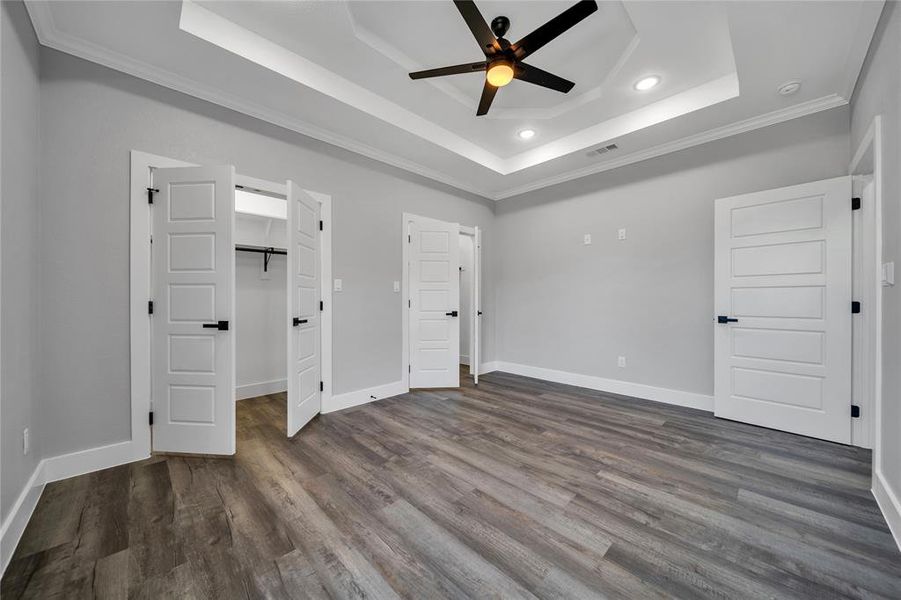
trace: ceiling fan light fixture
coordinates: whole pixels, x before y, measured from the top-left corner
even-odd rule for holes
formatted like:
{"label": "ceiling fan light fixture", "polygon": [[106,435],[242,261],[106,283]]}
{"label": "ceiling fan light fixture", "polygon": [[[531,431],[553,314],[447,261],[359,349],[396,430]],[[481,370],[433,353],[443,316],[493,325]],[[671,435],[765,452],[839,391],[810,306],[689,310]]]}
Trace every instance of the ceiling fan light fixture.
{"label": "ceiling fan light fixture", "polygon": [[514,77],[514,71],[511,63],[504,61],[499,61],[492,64],[489,68],[486,75],[486,79],[489,84],[495,87],[502,87],[510,83]]}
{"label": "ceiling fan light fixture", "polygon": [[639,80],[634,84],[634,88],[638,91],[646,91],[651,89],[655,87],[659,84],[661,79],[659,76],[654,75],[652,76],[645,77]]}

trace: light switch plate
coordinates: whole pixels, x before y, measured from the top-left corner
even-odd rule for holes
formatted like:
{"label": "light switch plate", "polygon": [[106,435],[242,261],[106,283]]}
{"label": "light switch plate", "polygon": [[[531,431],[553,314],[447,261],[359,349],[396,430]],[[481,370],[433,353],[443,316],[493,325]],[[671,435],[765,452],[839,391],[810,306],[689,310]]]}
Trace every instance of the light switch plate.
{"label": "light switch plate", "polygon": [[618,240],[626,240],[626,228],[622,228],[618,230]]}
{"label": "light switch plate", "polygon": [[894,274],[894,262],[887,262],[882,264],[882,286],[887,287],[894,286],[895,281]]}
{"label": "light switch plate", "polygon": [[583,237],[583,242],[585,245],[589,245],[592,243],[591,234],[590,234],[585,233]]}
{"label": "light switch plate", "polygon": [[393,284],[393,291],[396,292],[400,292],[400,282],[398,281],[394,281]]}
{"label": "light switch plate", "polygon": [[618,357],[618,361],[617,363],[619,368],[625,368],[626,366],[626,357],[624,356],[620,356]]}
{"label": "light switch plate", "polygon": [[342,279],[336,278],[334,281],[333,290],[336,292],[341,292],[343,288],[343,283]]}

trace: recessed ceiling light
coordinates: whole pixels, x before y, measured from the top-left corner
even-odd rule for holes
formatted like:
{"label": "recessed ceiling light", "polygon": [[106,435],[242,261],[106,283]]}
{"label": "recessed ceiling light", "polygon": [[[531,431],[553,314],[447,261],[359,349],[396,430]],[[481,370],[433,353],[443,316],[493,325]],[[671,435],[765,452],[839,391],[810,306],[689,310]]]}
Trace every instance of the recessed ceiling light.
{"label": "recessed ceiling light", "polygon": [[780,86],[777,89],[778,94],[785,96],[791,95],[799,91],[801,84],[801,80],[793,80],[785,83]]}
{"label": "recessed ceiling light", "polygon": [[526,140],[530,139],[534,136],[536,132],[531,129],[524,129],[520,131],[517,134],[520,139]]}
{"label": "recessed ceiling light", "polygon": [[634,88],[639,91],[646,91],[651,89],[658,85],[660,81],[660,76],[649,76],[639,80],[634,84]]}

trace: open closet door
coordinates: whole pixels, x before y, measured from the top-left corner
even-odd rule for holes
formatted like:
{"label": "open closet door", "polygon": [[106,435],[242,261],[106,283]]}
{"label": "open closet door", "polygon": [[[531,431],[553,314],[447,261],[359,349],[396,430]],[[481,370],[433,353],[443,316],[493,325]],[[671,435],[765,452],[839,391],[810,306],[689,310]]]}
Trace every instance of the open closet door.
{"label": "open closet door", "polygon": [[470,371],[474,379],[474,384],[478,384],[480,371],[481,325],[481,317],[482,313],[481,300],[481,229],[475,226],[473,262],[472,285],[473,298],[472,303],[471,350]]}
{"label": "open closet door", "polygon": [[459,387],[460,331],[459,315],[460,307],[460,259],[459,224],[446,222],[419,216],[409,215],[407,225],[409,252],[409,293],[410,388]]}
{"label": "open closet door", "polygon": [[152,304],[152,392],[153,422],[152,445],[154,451],[229,455],[235,453],[235,386],[234,337],[230,325],[234,320],[234,169],[230,166],[155,169],[153,173]]}
{"label": "open closet door", "polygon": [[288,180],[287,207],[287,259],[288,281],[287,297],[288,315],[288,390],[287,435],[292,437],[321,410],[321,334],[320,203],[305,192],[294,182]]}

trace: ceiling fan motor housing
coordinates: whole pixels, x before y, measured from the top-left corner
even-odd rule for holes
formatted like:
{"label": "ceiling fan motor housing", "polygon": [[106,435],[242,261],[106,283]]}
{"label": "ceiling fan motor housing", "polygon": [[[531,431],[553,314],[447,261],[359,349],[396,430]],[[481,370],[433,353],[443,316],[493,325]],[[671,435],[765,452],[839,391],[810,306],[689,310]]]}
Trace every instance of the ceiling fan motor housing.
{"label": "ceiling fan motor housing", "polygon": [[493,19],[491,23],[491,29],[497,38],[501,38],[505,35],[509,28],[510,24],[510,20],[505,16],[498,16]]}

